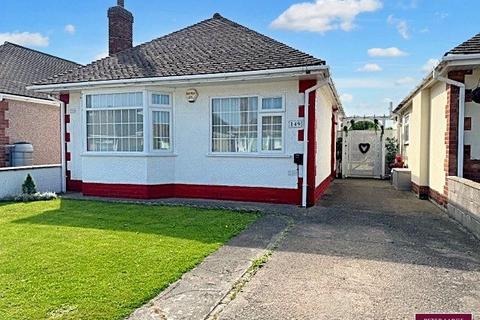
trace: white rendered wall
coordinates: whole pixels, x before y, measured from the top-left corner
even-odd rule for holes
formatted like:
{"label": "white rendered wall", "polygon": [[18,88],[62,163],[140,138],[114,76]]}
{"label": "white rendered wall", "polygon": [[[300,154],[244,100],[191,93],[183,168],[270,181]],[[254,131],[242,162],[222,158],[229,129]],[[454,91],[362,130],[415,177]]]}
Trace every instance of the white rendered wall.
{"label": "white rendered wall", "polygon": [[40,192],[61,192],[61,165],[41,165],[39,166],[20,167],[10,168],[0,168],[0,179],[2,186],[0,189],[0,199],[17,195],[21,193],[22,189],[21,187],[27,175],[30,174],[35,182],[37,191]]}
{"label": "white rendered wall", "polygon": [[447,101],[446,83],[438,82],[430,88],[430,94],[431,100],[430,104],[431,108],[430,115],[430,126],[429,163],[429,181],[428,186],[442,195],[446,181],[446,178],[444,166],[444,161],[446,154],[445,136],[447,123],[445,112]]}
{"label": "white rendered wall", "polygon": [[316,160],[316,187],[320,185],[325,179],[331,175],[331,146],[332,114],[332,102],[328,97],[327,92],[323,91],[326,89],[318,89],[316,96],[316,141],[317,145]]}
{"label": "white rendered wall", "polygon": [[[300,96],[298,92],[298,80],[263,83],[246,83],[226,85],[201,85],[192,86],[200,93],[196,103],[187,103],[185,96],[186,87],[177,88],[147,87],[151,91],[167,91],[173,93],[173,134],[174,152],[168,156],[158,156],[153,154],[131,155],[99,155],[85,154],[82,140],[84,136],[80,94],[71,94],[69,112],[76,110],[71,116],[71,123],[68,127],[71,137],[68,148],[72,155],[72,159],[67,168],[72,171],[72,179],[86,182],[140,184],[166,184],[170,183],[185,184],[248,186],[297,189],[297,167],[293,162],[293,153],[303,153],[303,143],[297,141],[297,129],[288,129],[287,122],[298,118],[298,106],[300,102]],[[210,154],[210,98],[215,97],[244,96],[252,95],[269,96],[280,94],[284,96],[286,107],[284,115],[284,153],[273,155],[234,155],[222,156]],[[317,149],[320,155],[317,165],[318,178],[323,180],[330,172],[330,156],[331,104],[325,103],[322,107],[322,111],[318,111],[317,117],[322,123],[318,125],[326,131],[321,133],[321,144]],[[317,97],[321,102],[325,100],[322,93]],[[131,90],[143,90],[145,87]],[[128,90],[122,87],[122,91]]]}

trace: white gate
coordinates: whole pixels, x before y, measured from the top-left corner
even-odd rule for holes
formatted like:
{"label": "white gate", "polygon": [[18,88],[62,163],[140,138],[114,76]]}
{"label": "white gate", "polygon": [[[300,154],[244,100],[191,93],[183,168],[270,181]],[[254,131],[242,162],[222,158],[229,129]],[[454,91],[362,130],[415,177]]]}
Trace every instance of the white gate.
{"label": "white gate", "polygon": [[345,153],[342,159],[344,162],[344,177],[380,178],[383,178],[382,169],[382,160],[383,156],[382,145],[382,138],[380,132],[370,131],[352,131],[348,132],[344,146]]}
{"label": "white gate", "polygon": [[349,130],[347,124],[343,129],[342,178],[352,177],[367,178],[374,178],[381,179],[385,177],[385,124],[387,117],[382,117],[355,117],[343,119],[344,124],[353,123],[358,120],[365,121],[371,121],[377,126],[377,130]]}

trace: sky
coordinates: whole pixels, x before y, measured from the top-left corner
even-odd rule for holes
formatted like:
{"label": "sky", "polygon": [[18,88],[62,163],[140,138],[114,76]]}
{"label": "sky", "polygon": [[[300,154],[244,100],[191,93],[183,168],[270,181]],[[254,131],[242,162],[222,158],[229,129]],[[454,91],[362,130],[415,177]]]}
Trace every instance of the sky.
{"label": "sky", "polygon": [[[142,43],[211,17],[216,11],[223,16],[314,56],[327,61],[346,112],[349,116],[387,113],[390,100],[396,105],[413,89],[441,58],[445,52],[480,32],[478,17],[480,10],[480,1],[476,0],[313,0],[309,1],[291,0],[244,0],[240,1],[220,0],[190,1],[126,0],[125,5],[134,15],[134,44]],[[107,8],[116,4],[116,0],[63,1],[59,0],[1,0],[0,42],[9,41],[84,64],[105,56],[107,51]]]}

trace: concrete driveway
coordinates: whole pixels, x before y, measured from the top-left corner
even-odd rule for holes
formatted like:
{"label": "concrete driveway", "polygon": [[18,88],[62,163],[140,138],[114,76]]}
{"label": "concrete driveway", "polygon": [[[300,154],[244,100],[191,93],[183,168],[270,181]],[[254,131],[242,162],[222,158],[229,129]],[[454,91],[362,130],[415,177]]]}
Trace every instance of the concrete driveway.
{"label": "concrete driveway", "polygon": [[317,207],[308,210],[306,215],[294,214],[295,224],[284,240],[268,261],[218,317],[222,319],[414,319],[415,313],[439,313],[454,312],[473,313],[480,317],[480,242],[462,229],[431,203],[416,199],[412,193],[394,191],[387,182],[370,180],[337,180],[329,189]]}

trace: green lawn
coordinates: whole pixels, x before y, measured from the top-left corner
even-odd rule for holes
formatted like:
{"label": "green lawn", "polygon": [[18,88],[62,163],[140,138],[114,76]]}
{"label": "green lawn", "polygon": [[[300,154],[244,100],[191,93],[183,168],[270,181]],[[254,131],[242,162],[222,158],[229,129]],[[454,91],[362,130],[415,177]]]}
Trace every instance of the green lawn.
{"label": "green lawn", "polygon": [[0,203],[0,319],[120,319],[156,295],[232,237],[240,232],[256,219],[256,215],[217,210],[207,210],[177,207],[148,206],[128,204],[115,204],[89,201],[56,200],[47,202],[23,203]]}

